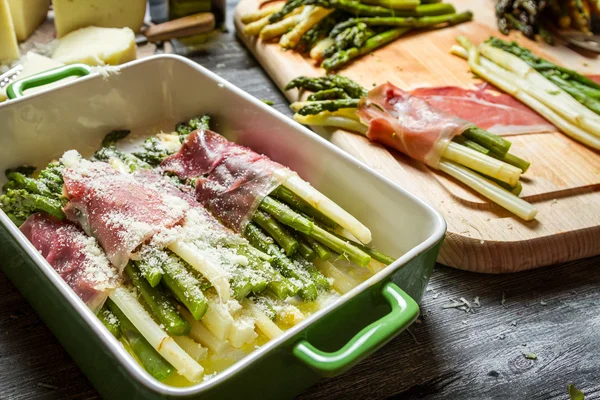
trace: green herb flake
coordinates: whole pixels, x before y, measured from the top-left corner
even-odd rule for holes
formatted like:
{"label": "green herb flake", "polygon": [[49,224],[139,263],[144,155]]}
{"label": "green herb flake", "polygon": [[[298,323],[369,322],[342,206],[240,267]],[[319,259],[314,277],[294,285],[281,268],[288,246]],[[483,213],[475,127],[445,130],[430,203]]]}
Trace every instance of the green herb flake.
{"label": "green herb flake", "polygon": [[584,394],[579,390],[572,384],[570,384],[568,385],[568,389],[569,395],[571,400],[584,400]]}
{"label": "green herb flake", "polygon": [[526,359],[533,360],[537,360],[537,355],[534,353],[523,353],[523,355]]}
{"label": "green herb flake", "polygon": [[551,95],[557,95],[561,93],[560,90],[547,90],[547,93]]}
{"label": "green herb flake", "polygon": [[275,104],[273,101],[265,99],[261,99],[261,101],[267,105],[272,106]]}

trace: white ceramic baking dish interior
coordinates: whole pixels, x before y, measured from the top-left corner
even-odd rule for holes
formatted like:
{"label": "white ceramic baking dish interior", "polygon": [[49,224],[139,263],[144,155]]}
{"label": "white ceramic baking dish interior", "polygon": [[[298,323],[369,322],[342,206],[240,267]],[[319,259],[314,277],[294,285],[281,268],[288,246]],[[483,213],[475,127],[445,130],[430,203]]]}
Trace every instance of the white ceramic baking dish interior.
{"label": "white ceramic baking dish interior", "polygon": [[51,90],[10,101],[0,106],[0,169],[26,164],[40,166],[69,149],[76,149],[88,156],[98,148],[104,135],[112,129],[132,129],[135,134],[150,134],[161,130],[170,131],[177,122],[205,113],[213,115],[216,130],[232,140],[248,146],[297,171],[301,176],[362,221],[372,230],[375,246],[386,253],[400,257],[397,261],[345,295],[338,301],[326,307],[210,380],[189,388],[174,388],[155,381],[137,364],[66,285],[4,214],[0,211],[0,220],[8,232],[34,261],[106,347],[136,383],[164,396],[188,396],[201,393],[241,369],[250,368],[254,362],[308,326],[344,304],[354,296],[381,281],[414,258],[439,244],[443,238],[446,226],[442,217],[428,205],[352,158],[319,136],[193,62],[179,56],[161,55],[129,63],[121,67],[120,73],[105,77],[94,74]]}

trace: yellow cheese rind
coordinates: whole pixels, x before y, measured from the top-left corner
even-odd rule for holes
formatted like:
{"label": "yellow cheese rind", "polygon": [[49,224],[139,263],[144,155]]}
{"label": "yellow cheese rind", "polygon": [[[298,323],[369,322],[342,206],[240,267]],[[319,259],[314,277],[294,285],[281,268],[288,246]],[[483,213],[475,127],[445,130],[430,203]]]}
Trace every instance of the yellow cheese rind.
{"label": "yellow cheese rind", "polygon": [[[19,80],[33,75],[42,72],[62,66],[63,64],[47,57],[42,56],[32,52],[30,52],[21,59],[19,63],[23,66],[23,69],[19,75]],[[65,83],[66,79],[61,81],[25,91],[26,95],[49,89],[49,88],[58,86]],[[0,90],[0,102],[6,99],[5,87]]]}
{"label": "yellow cheese rind", "polygon": [[25,41],[35,30],[40,25],[45,21],[50,7],[50,0],[8,0],[8,2],[16,35],[18,41]]}
{"label": "yellow cheese rind", "polygon": [[14,32],[14,29],[7,0],[0,0],[0,64],[7,64],[19,58],[19,50],[16,36]]}
{"label": "yellow cheese rind", "polygon": [[75,30],[89,26],[107,27],[120,28],[127,27],[131,29],[135,32],[139,32],[143,24],[146,7],[146,0],[53,0],[53,7],[55,18],[55,24],[57,35],[59,38]]}
{"label": "yellow cheese rind", "polygon": [[92,26],[80,29],[72,32],[60,39],[58,45],[53,54],[52,58],[57,61],[65,64],[82,63],[93,66],[112,65],[118,65],[136,59],[136,52],[135,35],[131,29],[127,28],[104,28]]}

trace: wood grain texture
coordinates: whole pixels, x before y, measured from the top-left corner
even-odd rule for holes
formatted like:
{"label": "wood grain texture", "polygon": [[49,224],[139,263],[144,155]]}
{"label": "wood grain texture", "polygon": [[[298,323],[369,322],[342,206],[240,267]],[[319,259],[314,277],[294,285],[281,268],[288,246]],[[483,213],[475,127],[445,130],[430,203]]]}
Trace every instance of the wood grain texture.
{"label": "wood grain texture", "polygon": [[[439,210],[448,222],[448,236],[438,258],[441,263],[462,269],[490,273],[514,272],[600,254],[600,154],[570,139],[559,132],[514,135],[509,138],[513,143],[512,152],[532,162],[532,168],[524,175],[522,197],[536,205],[539,211],[536,221],[525,222],[452,179],[398,153],[369,142],[366,138],[341,130],[326,130],[322,128],[315,130],[352,155],[401,186],[423,198]],[[477,82],[469,71],[465,61],[448,53],[457,35],[465,35],[476,43],[496,34],[492,1],[453,1],[459,11],[469,9],[475,11],[476,21],[458,26],[407,36],[354,62],[340,72],[368,88],[389,81],[405,89],[427,86],[453,85],[470,88]],[[239,35],[280,89],[298,75],[320,76],[325,72],[311,60],[291,51],[283,52],[277,43],[268,43]],[[585,57],[563,46],[553,47],[521,39],[515,34],[515,39],[539,53],[573,68],[590,73],[600,71],[600,60]],[[240,33],[240,15],[257,8],[262,0],[242,0],[236,9],[235,22]],[[284,93],[290,101],[299,100],[303,94],[294,90]]]}
{"label": "wood grain texture", "polygon": [[[432,400],[452,399],[457,400],[488,399],[568,400],[567,385],[573,383],[586,394],[586,400],[600,399],[600,347],[598,341],[598,316],[600,312],[600,256],[546,269],[501,276],[483,275],[441,267],[436,269],[421,306],[426,317],[410,329],[420,344],[415,343],[408,333],[403,334],[349,372],[332,380],[325,380],[300,396],[300,400],[369,399]],[[29,305],[0,271],[0,400],[88,400],[101,398]],[[193,59],[258,98],[274,101],[274,108],[290,117],[288,102],[231,31],[222,36],[214,49]],[[449,299],[462,296],[471,301],[478,295],[483,308],[470,315],[454,309],[442,309]],[[518,357],[522,351],[534,352],[539,360],[531,361]],[[501,306],[502,291],[506,296],[505,306]],[[236,1],[229,1],[231,13]]]}

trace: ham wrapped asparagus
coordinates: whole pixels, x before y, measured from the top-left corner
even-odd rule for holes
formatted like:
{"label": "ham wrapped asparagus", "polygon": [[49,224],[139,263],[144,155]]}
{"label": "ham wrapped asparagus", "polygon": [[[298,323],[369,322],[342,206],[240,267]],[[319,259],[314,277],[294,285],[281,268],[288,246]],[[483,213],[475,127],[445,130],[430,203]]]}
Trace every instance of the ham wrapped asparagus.
{"label": "ham wrapped asparagus", "polygon": [[[298,102],[290,105],[296,113],[294,119],[302,124],[338,127],[366,135],[369,139],[379,142],[431,167],[444,172],[527,221],[536,217],[537,209],[517,196],[521,192],[520,175],[529,168],[529,162],[509,153],[511,143],[505,139],[482,129],[470,122],[437,109],[420,97],[408,93],[389,83],[383,84],[367,92],[363,89],[360,96],[356,96],[356,83],[340,76],[330,76],[321,78],[298,77],[289,83],[285,89],[296,88],[317,91],[305,102]],[[317,101],[325,91],[331,92],[334,88],[344,92],[344,97]]]}

